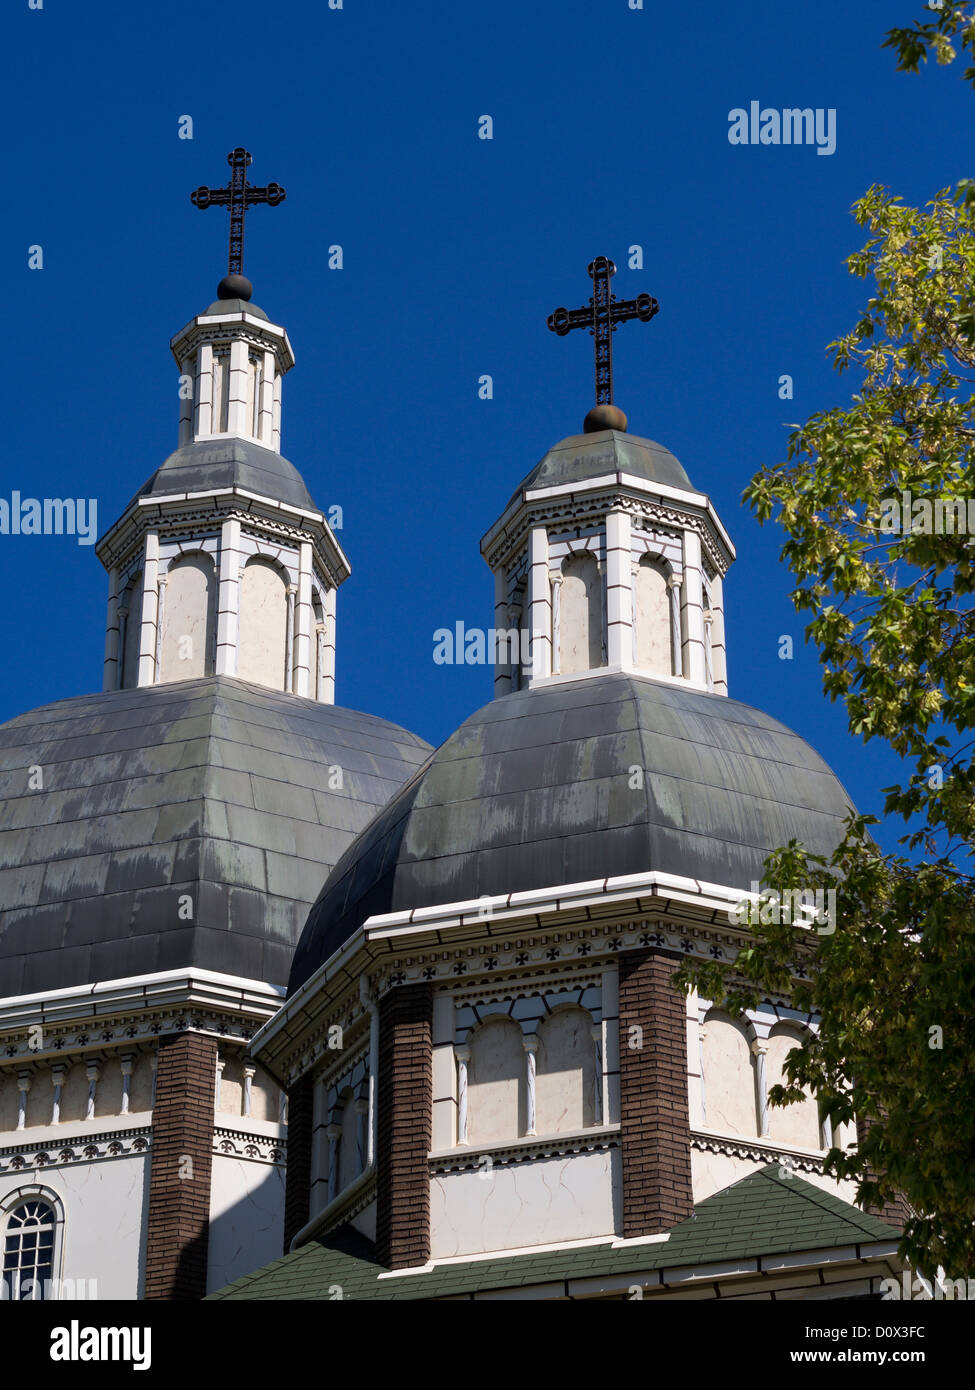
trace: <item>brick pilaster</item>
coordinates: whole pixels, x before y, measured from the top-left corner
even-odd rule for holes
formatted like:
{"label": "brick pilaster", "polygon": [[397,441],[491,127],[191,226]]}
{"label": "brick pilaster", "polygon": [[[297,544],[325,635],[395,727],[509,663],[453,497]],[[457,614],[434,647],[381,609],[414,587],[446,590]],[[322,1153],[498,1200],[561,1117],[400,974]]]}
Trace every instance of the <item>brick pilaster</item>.
{"label": "brick pilaster", "polygon": [[287,1253],[294,1236],[310,1219],[311,1164],[314,1115],[314,1088],[311,1073],[303,1075],[288,1092],[288,1137],[284,1226],[284,1252]]}
{"label": "brick pilaster", "polygon": [[[878,1219],[897,1228],[902,1228],[910,1218],[911,1212],[906,1200],[899,1193],[893,1200],[889,1199],[880,1207],[872,1207],[865,1209]],[[858,1146],[862,1148],[873,1121],[868,1119],[862,1119],[858,1117],[856,1121],[857,1140]],[[868,1166],[868,1174],[872,1180],[876,1180],[877,1172]]]}
{"label": "brick pilaster", "polygon": [[377,1219],[376,1250],[378,1259],[389,1268],[402,1268],[425,1263],[430,1256],[430,1186],[427,1160],[432,1140],[432,986],[424,984],[399,987],[386,994],[379,1002],[379,1047],[377,1161]]}
{"label": "brick pilaster", "polygon": [[684,998],[670,983],[679,958],[668,952],[649,949],[622,953],[619,960],[620,1089],[623,1208],[623,1234],[626,1239],[659,1233],[692,1215],[693,1208],[688,1097],[686,1023]]}
{"label": "brick pilaster", "polygon": [[145,1299],[185,1300],[202,1298],[206,1292],[208,1231],[210,1203],[217,1041],[211,1038],[191,1033],[160,1039],[153,1120],[146,1250]]}

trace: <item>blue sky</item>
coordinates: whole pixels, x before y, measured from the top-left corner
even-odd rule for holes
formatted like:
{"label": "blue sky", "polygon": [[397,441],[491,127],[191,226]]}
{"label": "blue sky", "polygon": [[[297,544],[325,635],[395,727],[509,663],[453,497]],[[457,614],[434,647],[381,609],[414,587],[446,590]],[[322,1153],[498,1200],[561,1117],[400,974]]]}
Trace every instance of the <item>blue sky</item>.
{"label": "blue sky", "polygon": [[[665,443],[714,502],[739,551],[725,586],[731,695],[786,720],[832,762],[862,810],[877,810],[898,769],[889,753],[848,736],[844,710],[823,700],[817,655],[803,644],[774,527],[759,528],[739,499],[754,471],[782,459],[788,424],[848,398],[856,383],[831,372],[825,345],[852,325],[867,291],[842,265],[862,239],[848,208],[875,181],[918,203],[971,172],[975,99],[955,67],[898,75],[883,35],[923,13],[912,0],[647,6],[632,12],[626,0],[494,0],[490,3],[296,0],[276,7],[253,0],[170,0],[163,4],[7,0],[1,24],[8,202],[0,233],[6,318],[3,495],[97,497],[101,533],[177,443],[177,378],[168,339],[211,301],[226,264],[227,213],[192,208],[190,190],[227,181],[226,151],[241,143],[254,152],[250,181],[284,183],[288,201],[248,216],[244,264],[259,304],[289,331],[298,363],[285,382],[283,445],[321,507],[341,504],[352,575],[338,595],[338,702],[390,717],[437,744],[492,694],[488,668],[434,666],[432,632],[443,625],[490,626],[494,591],[478,542],[522,478],[554,442],[578,431],[592,400],[591,339],[579,333],[559,340],[545,328],[549,311],[588,298],[587,262],[600,253],[616,259],[616,294],[653,293],[662,307],[652,325],[627,324],[615,335],[616,393],[634,432]],[[67,537],[0,537],[1,720],[48,701],[100,688],[107,581],[93,550]],[[837,149],[730,145],[728,112],[755,99],[765,107],[835,108]],[[642,245],[645,269],[627,270],[627,247]],[[795,660],[778,660],[782,633],[795,636]],[[44,270],[28,270],[27,247],[43,245]],[[795,400],[777,398],[781,373],[795,378]],[[342,245],[344,269],[327,269],[327,246]],[[494,400],[477,399],[481,374],[494,377]],[[476,138],[482,114],[493,116],[494,140]],[[193,116],[193,140],[177,138],[182,115]]]}

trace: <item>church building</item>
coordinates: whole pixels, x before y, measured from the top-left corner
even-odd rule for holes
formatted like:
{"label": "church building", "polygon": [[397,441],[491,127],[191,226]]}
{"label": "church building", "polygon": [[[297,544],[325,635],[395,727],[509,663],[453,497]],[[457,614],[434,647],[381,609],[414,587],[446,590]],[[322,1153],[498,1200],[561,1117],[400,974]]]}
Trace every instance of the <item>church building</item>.
{"label": "church building", "polygon": [[[857,1142],[821,1123],[815,1099],[780,1110],[766,1098],[810,1020],[777,995],[740,1020],[671,984],[686,956],[731,961],[748,935],[737,913],[771,850],[793,838],[824,854],[839,841],[850,798],[823,759],[777,719],[729,697],[724,582],[735,548],[713,505],[667,448],[632,433],[612,398],[610,342],[616,322],[657,312],[648,295],[622,303],[609,294],[612,262],[593,261],[590,306],[553,315],[554,331],[589,325],[597,341],[597,407],[538,462],[511,460],[512,494],[480,543],[493,583],[495,695],[436,750],[395,723],[335,706],[336,592],[351,568],[324,514],[281,449],[282,378],[295,362],[286,332],[253,304],[232,245],[231,269],[214,302],[171,341],[182,382],[178,443],[96,547],[109,576],[104,691],[24,713],[0,728],[0,1220],[6,1297],[289,1299],[804,1299],[877,1297],[883,1279],[899,1276],[897,1210],[868,1215],[823,1169],[827,1149]],[[238,150],[228,201],[250,192]]]}

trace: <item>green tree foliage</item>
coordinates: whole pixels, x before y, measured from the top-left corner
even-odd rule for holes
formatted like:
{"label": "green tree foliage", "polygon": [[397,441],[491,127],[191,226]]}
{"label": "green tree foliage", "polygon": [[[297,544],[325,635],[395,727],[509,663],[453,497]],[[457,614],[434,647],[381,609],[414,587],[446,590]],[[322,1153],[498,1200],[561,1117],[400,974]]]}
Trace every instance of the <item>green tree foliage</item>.
{"label": "green tree foliage", "polygon": [[[925,7],[931,17],[910,27],[890,30],[883,46],[896,50],[898,71],[918,72],[920,63],[927,60],[929,53],[933,52],[937,62],[942,65],[952,63],[958,54],[953,39],[958,39],[971,56],[975,57],[975,8],[962,5],[951,5],[948,0],[930,0]],[[964,70],[964,79],[975,86],[975,65]]]}
{"label": "green tree foliage", "polygon": [[975,880],[970,876],[975,839],[975,569],[975,198],[966,184],[917,210],[875,186],[853,208],[870,239],[847,263],[852,275],[873,281],[873,293],[853,330],[831,345],[838,370],[855,372],[860,388],[849,406],[817,413],[791,434],[786,462],[758,473],[744,494],[761,522],[775,517],[787,536],[782,555],[797,582],[791,596],[820,655],[825,693],[846,704],[851,733],[885,741],[904,759],[902,783],[887,789],[885,813],[906,823],[902,844],[916,855],[883,855],[869,836],[870,818],[851,815],[844,840],[828,863],[793,842],[769,857],[764,881],[768,891],[835,890],[837,911],[830,927],[803,928],[767,911],[757,914],[730,974],[716,963],[685,965],[679,980],[733,1010],[754,1005],[772,990],[792,994],[796,1007],[820,1017],[820,1032],[789,1054],[785,1086],[772,1088],[772,1103],[790,1103],[810,1087],[834,1126],[855,1116],[871,1125],[859,1150],[830,1150],[827,1171],[857,1181],[860,1201],[875,1206],[903,1192],[917,1215],[907,1224],[902,1254],[929,1276],[941,1265],[953,1278],[975,1274]]}

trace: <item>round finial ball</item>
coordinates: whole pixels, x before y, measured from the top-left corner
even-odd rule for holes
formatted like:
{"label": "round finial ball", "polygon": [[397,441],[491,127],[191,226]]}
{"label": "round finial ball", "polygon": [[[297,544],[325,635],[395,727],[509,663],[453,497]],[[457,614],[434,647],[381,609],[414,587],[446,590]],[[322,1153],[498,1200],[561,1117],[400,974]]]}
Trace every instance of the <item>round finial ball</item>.
{"label": "round finial ball", "polygon": [[616,406],[611,404],[600,404],[592,408],[585,417],[584,426],[584,433],[593,433],[608,430],[613,430],[625,432],[627,428],[627,418],[624,412]]}
{"label": "round finial ball", "polygon": [[249,301],[253,293],[253,286],[249,279],[240,274],[228,274],[219,284],[217,292],[218,299],[223,300],[238,299]]}

